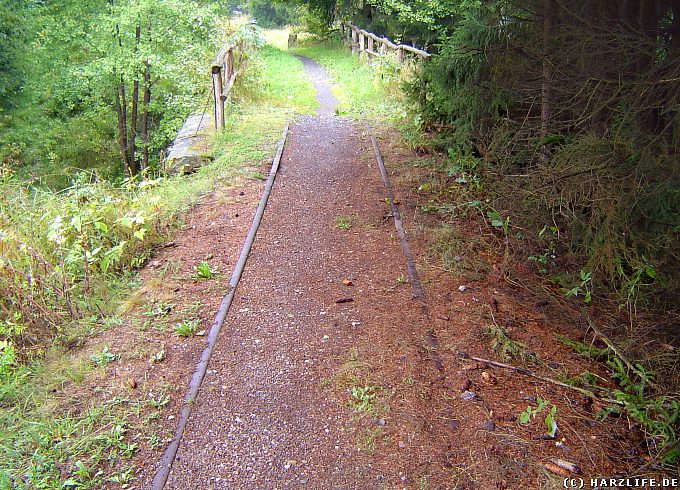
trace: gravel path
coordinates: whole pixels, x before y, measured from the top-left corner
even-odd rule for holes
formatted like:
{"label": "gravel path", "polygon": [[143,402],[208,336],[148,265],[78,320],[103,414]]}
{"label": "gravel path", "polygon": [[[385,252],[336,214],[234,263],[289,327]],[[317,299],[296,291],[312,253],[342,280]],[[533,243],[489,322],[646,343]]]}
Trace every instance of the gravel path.
{"label": "gravel path", "polygon": [[166,489],[260,489],[305,488],[334,489],[379,488],[385,476],[376,473],[368,456],[357,449],[352,409],[329,399],[326,387],[359,335],[365,337],[372,324],[399,325],[405,321],[404,305],[411,301],[408,287],[398,287],[397,278],[405,276],[404,259],[384,202],[384,189],[369,146],[358,127],[351,120],[334,116],[336,103],[322,69],[310,60],[302,59],[316,86],[320,109],[317,116],[301,118],[292,126],[279,174],[250,257],[181,444]]}

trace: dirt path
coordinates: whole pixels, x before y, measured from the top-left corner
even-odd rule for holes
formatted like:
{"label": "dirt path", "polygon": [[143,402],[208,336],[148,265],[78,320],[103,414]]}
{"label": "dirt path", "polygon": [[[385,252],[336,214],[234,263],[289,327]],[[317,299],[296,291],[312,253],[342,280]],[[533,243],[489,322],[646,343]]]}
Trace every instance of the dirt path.
{"label": "dirt path", "polygon": [[319,115],[298,120],[292,127],[277,180],[250,258],[194,408],[166,488],[367,488],[376,477],[367,460],[358,454],[350,408],[333,401],[324,387],[325,376],[348,352],[357,333],[379,320],[397,326],[405,305],[411,301],[408,287],[388,292],[405,273],[404,259],[390,222],[385,219],[386,204],[379,174],[369,158],[363,158],[370,150],[352,120],[332,116],[336,105],[321,69],[310,60],[304,62],[317,87],[320,106]]}

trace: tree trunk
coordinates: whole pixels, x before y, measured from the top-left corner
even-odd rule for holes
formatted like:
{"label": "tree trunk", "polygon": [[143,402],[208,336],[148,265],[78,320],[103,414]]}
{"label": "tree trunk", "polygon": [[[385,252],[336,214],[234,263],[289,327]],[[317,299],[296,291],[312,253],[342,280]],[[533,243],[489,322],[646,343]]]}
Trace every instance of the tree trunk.
{"label": "tree trunk", "polygon": [[127,173],[128,159],[127,147],[126,126],[125,118],[121,102],[120,87],[117,85],[116,90],[114,104],[117,117],[117,137],[119,149],[121,156],[123,174]]}
{"label": "tree trunk", "polygon": [[[554,21],[555,9],[554,0],[544,0],[543,19],[543,47],[541,101],[541,136],[543,141],[551,131],[550,124],[552,115],[551,86],[553,74],[553,69],[551,57],[551,39]],[[547,163],[550,156],[549,148],[544,144],[541,149],[540,157],[543,163]]]}
{"label": "tree trunk", "polygon": [[[136,155],[137,151],[136,145],[138,122],[139,90],[139,82],[138,75],[134,75],[131,114],[129,134],[129,149],[128,151],[130,176],[137,174],[137,159]],[[135,53],[137,53],[141,35],[141,26],[136,26],[136,38]]]}
{"label": "tree trunk", "polygon": [[140,126],[141,150],[141,161],[140,168],[143,172],[148,166],[149,161],[148,144],[148,132],[149,106],[151,97],[150,84],[150,65],[148,59],[145,62],[144,81],[144,89],[142,105],[142,113]]}

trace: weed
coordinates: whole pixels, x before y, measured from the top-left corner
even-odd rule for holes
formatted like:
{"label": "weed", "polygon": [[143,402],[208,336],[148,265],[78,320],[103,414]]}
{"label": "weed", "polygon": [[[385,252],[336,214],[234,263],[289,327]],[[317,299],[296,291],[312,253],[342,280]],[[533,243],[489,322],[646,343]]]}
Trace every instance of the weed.
{"label": "weed", "polygon": [[108,346],[105,346],[101,353],[90,356],[90,359],[94,365],[98,367],[105,366],[115,361],[120,359],[120,355],[109,352]]}
{"label": "weed", "polygon": [[347,216],[337,216],[334,221],[334,223],[335,227],[342,230],[346,230],[350,228],[351,226],[351,218]]}
{"label": "weed", "polygon": [[581,270],[579,276],[580,284],[570,289],[563,289],[565,296],[570,297],[577,297],[582,294],[583,300],[586,303],[590,303],[592,299],[591,284],[592,276],[592,272]]}
{"label": "weed", "polygon": [[504,328],[497,325],[491,325],[485,329],[484,334],[490,338],[490,346],[501,359],[507,362],[515,360],[519,361],[523,364],[534,364],[538,362],[536,356],[528,350],[527,346],[523,343],[510,338],[507,331]]}
{"label": "weed", "polygon": [[372,386],[366,386],[362,387],[356,386],[352,386],[350,389],[351,398],[350,402],[350,406],[356,410],[362,412],[373,413],[375,410],[374,402],[377,396],[377,388]]}
{"label": "weed", "polygon": [[267,175],[266,175],[259,171],[252,171],[248,173],[248,178],[255,180],[260,180],[262,181],[267,180]]}
{"label": "weed", "polygon": [[[531,406],[527,406],[527,409],[519,414],[519,422],[524,425],[528,424],[531,420],[535,418],[537,414],[541,412],[550,405],[548,401],[540,397],[537,397],[537,405],[535,408]],[[557,407],[553,404],[545,416],[544,422],[547,433],[552,439],[556,436],[557,428],[556,417]]]}
{"label": "weed", "polygon": [[160,394],[155,397],[152,394],[147,403],[151,406],[156,409],[161,409],[168,405],[170,401],[170,396],[166,394]]}
{"label": "weed", "polygon": [[501,229],[503,231],[503,235],[507,237],[509,233],[509,228],[510,218],[509,216],[502,218],[498,212],[494,210],[487,212],[487,216],[491,221],[491,226],[497,229]]}
{"label": "weed", "polygon": [[208,280],[213,278],[216,272],[212,269],[207,261],[201,261],[195,268],[195,272],[194,277],[199,279],[203,279]]}
{"label": "weed", "polygon": [[614,405],[607,407],[597,414],[598,419],[603,419],[612,414],[619,414],[624,411],[645,429],[649,436],[647,440],[651,448],[659,453],[658,457],[661,462],[671,465],[676,463],[680,458],[680,448],[678,448],[678,432],[680,428],[680,398],[662,395],[657,396],[647,393],[648,387],[654,383],[655,373],[646,369],[639,363],[634,364],[631,369],[609,349],[596,349],[591,346],[561,337],[557,337],[560,341],[571,347],[581,355],[602,361],[606,364],[611,371],[611,377],[617,381],[620,388],[614,391],[614,398],[623,404],[622,406]]}
{"label": "weed", "polygon": [[161,349],[161,350],[153,354],[150,358],[150,362],[155,364],[156,363],[160,363],[164,361],[166,357],[166,354],[165,349]]}
{"label": "weed", "polygon": [[174,330],[176,334],[180,337],[191,337],[196,333],[198,325],[200,321],[197,319],[190,319],[179,322],[174,326]]}
{"label": "weed", "polygon": [[175,305],[173,304],[166,303],[162,301],[153,301],[146,304],[143,308],[143,315],[147,317],[162,317],[166,316],[171,312]]}
{"label": "weed", "polygon": [[361,437],[358,446],[359,450],[363,451],[370,455],[374,454],[377,448],[379,442],[383,433],[382,427],[370,427],[366,428]]}

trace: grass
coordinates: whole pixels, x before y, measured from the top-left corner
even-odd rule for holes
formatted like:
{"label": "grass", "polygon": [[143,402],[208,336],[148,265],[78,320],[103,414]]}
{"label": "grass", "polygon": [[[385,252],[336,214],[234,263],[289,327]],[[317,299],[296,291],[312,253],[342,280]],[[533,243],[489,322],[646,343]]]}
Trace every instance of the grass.
{"label": "grass", "polygon": [[174,330],[177,336],[185,338],[193,336],[196,333],[199,322],[199,320],[195,319],[187,319],[189,320],[184,320],[175,324]]}
{"label": "grass", "polygon": [[334,219],[334,223],[335,227],[341,230],[347,230],[351,227],[352,223],[351,218],[347,216],[338,216]]}
{"label": "grass", "polygon": [[[130,328],[123,318],[133,309],[142,308],[141,320],[164,325],[171,305],[165,302],[144,303],[142,294],[131,294],[131,289],[139,286],[135,269],[145,262],[154,246],[167,240],[182,222],[184,214],[206,194],[234,184],[237,179],[256,175],[263,162],[271,158],[285,122],[297,113],[311,113],[316,106],[313,86],[304,74],[301,62],[275,46],[265,46],[240,83],[251,85],[247,90],[236,90],[237,102],[230,105],[226,117],[226,130],[213,138],[209,152],[214,160],[191,175],[167,177],[135,187],[132,191],[104,186],[100,189],[85,183],[69,202],[64,193],[29,193],[26,185],[14,178],[10,184],[0,178],[0,223],[36,248],[42,239],[41,257],[58,262],[55,243],[45,240],[54,215],[65,214],[64,223],[71,223],[68,206],[73,206],[74,213],[92,200],[94,217],[99,218],[101,210],[91,196],[100,196],[110,211],[108,221],[93,228],[90,237],[112,232],[124,204],[134,218],[143,215],[124,239],[137,245],[127,263],[104,273],[92,271],[88,295],[77,296],[85,320],[66,320],[57,327],[58,334],[22,352],[23,365],[17,366],[14,359],[0,375],[0,488],[102,488],[108,484],[129,485],[134,482],[133,456],[141,446],[158,447],[167,435],[148,430],[169,401],[160,387],[152,385],[136,392],[136,399],[110,395],[111,379],[106,378],[107,363],[124,364],[130,357],[129,353],[112,353],[102,348],[86,353],[80,346],[106,329]],[[175,329],[178,335],[193,335],[197,327],[196,322],[183,322]],[[151,363],[162,363],[166,357],[163,349],[143,353]],[[62,341],[69,338],[78,339],[78,348],[69,348]],[[9,244],[3,242],[3,259]],[[76,281],[72,285],[75,291],[82,286]]]}
{"label": "grass", "polygon": [[338,113],[349,113],[356,116],[363,112],[372,118],[380,118],[397,119],[404,115],[400,102],[403,101],[399,87],[399,65],[388,60],[371,65],[359,60],[358,56],[350,56],[348,52],[340,42],[329,42],[324,44],[318,44],[293,48],[294,53],[313,59],[326,69],[333,78],[335,83],[332,89],[339,103]]}

